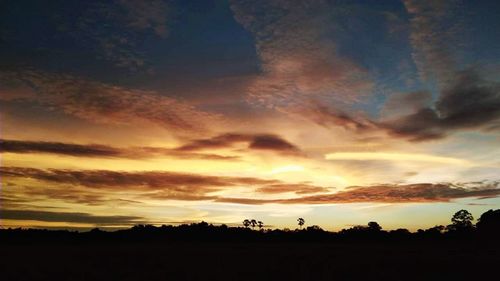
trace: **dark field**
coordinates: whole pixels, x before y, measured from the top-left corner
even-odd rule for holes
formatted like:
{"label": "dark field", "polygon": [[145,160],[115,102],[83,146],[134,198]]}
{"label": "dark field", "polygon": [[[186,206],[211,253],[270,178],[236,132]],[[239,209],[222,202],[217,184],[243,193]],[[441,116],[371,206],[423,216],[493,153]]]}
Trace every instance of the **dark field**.
{"label": "dark field", "polygon": [[460,241],[388,242],[353,242],[338,243],[287,242],[283,243],[203,242],[177,242],[159,244],[132,243],[126,244],[53,244],[21,245],[5,244],[1,245],[0,275],[2,280],[12,281],[17,280],[499,280],[500,264],[500,248],[498,244]]}

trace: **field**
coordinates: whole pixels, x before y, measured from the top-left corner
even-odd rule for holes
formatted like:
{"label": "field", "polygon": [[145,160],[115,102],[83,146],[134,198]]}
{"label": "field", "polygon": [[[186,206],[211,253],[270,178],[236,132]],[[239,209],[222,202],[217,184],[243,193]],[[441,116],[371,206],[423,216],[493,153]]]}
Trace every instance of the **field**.
{"label": "field", "polygon": [[70,244],[2,245],[0,265],[2,280],[143,280],[339,280],[499,280],[500,249],[498,245],[467,243],[456,241],[428,242],[380,243],[372,242],[316,243],[245,243],[187,242],[155,244],[151,243],[113,244]]}

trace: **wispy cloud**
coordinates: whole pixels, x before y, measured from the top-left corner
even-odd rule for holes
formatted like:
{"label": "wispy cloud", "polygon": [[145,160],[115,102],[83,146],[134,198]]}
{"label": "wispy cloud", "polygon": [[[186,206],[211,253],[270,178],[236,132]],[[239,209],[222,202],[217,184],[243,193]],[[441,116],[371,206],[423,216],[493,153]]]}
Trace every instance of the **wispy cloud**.
{"label": "wispy cloud", "polygon": [[18,97],[16,101],[28,101],[61,111],[67,114],[83,119],[99,123],[111,123],[123,125],[130,124],[155,124],[171,130],[175,133],[190,132],[192,133],[207,130],[208,125],[218,121],[220,116],[199,110],[186,102],[162,95],[158,92],[130,89],[67,75],[47,73],[33,70],[22,70],[9,72],[0,72],[0,81],[16,82],[24,87],[29,86],[37,94],[29,97]]}
{"label": "wispy cloud", "polygon": [[[148,64],[145,60],[144,56],[138,47],[141,45],[141,38],[152,34],[164,39],[169,33],[169,26],[171,19],[171,13],[172,8],[167,1],[159,0],[146,1],[126,0],[115,0],[96,3],[90,2],[83,6],[82,11],[76,19],[76,24],[68,26],[67,22],[73,22],[74,19],[65,21],[60,32],[67,32],[78,44],[87,45],[90,43],[90,47],[98,56],[110,61],[119,67],[125,68],[132,71],[149,68]],[[65,19],[66,15],[63,14],[58,16]]]}
{"label": "wispy cloud", "polygon": [[84,145],[55,142],[35,141],[28,141],[12,140],[0,139],[0,152],[23,153],[48,153],[74,156],[93,157],[116,157],[122,154],[120,150],[109,146],[92,144]]}
{"label": "wispy cloud", "polygon": [[452,52],[453,45],[457,45],[456,34],[460,29],[461,25],[460,21],[455,13],[460,10],[456,7],[461,4],[459,0],[428,1],[403,0],[403,2],[407,10],[411,17],[410,22],[411,29],[410,38],[414,50],[412,55],[415,63],[419,71],[420,77],[423,81],[428,81],[432,79],[437,79],[439,83],[448,81],[451,77],[456,66],[456,62]]}
{"label": "wispy cloud", "polygon": [[146,222],[145,218],[134,216],[100,216],[87,213],[67,212],[54,212],[35,210],[25,210],[3,209],[0,212],[3,219],[16,220],[24,220],[48,222],[57,222],[78,223],[108,226],[120,226],[127,225],[127,226]]}
{"label": "wispy cloud", "polygon": [[324,103],[350,104],[369,92],[373,85],[366,70],[359,65],[348,59],[337,54],[337,46],[332,36],[335,32],[339,25],[335,22],[336,14],[344,10],[322,1],[241,1],[235,0],[230,3],[236,20],[254,35],[256,47],[261,63],[262,73],[248,88],[249,100],[265,106],[289,112],[290,108],[301,107],[311,101],[320,101]]}
{"label": "wispy cloud", "polygon": [[424,154],[408,153],[374,152],[336,152],[325,155],[325,159],[330,160],[355,160],[364,161],[368,160],[393,161],[409,161],[428,162],[444,164],[468,166],[472,164],[466,160],[449,157],[430,155]]}
{"label": "wispy cloud", "polygon": [[[368,202],[393,203],[432,202],[448,202],[455,199],[472,197],[485,198],[493,198],[500,195],[500,182],[494,181],[488,181],[464,183],[427,183],[405,184],[382,184],[363,186],[352,186],[334,193],[328,191],[334,189],[305,183],[287,183],[279,180],[248,177],[231,177],[165,172],[130,172],[99,170],[66,170],[50,169],[46,170],[30,168],[8,167],[1,167],[0,174],[5,182],[10,178],[33,179],[43,182],[87,188],[86,192],[93,190],[109,190],[134,191],[136,196],[152,199],[224,202],[246,204],[332,204]],[[300,197],[281,199],[274,199],[252,198],[247,197],[237,198],[226,197],[215,192],[233,188],[238,186],[250,188],[258,193],[268,194],[294,193]],[[71,197],[70,201],[75,202]],[[315,193],[315,195],[305,195]]]}
{"label": "wispy cloud", "polygon": [[298,194],[324,193],[330,191],[330,188],[326,187],[317,186],[304,183],[292,184],[286,184],[280,183],[282,184],[273,184],[262,187],[256,189],[256,192],[267,194],[275,194],[291,192]]}
{"label": "wispy cloud", "polygon": [[208,194],[218,191],[239,186],[247,187],[260,186],[280,183],[280,181],[269,179],[262,179],[250,177],[230,177],[183,173],[171,172],[149,171],[126,172],[122,171],[98,170],[78,170],[44,169],[13,167],[0,167],[0,174],[3,178],[2,181],[12,178],[25,179],[32,179],[43,182],[89,188],[97,191],[102,190],[119,191],[132,191],[141,192],[151,197],[165,199],[190,200],[205,200],[213,198]]}
{"label": "wispy cloud", "polygon": [[245,198],[220,198],[215,201],[228,202],[246,204],[266,204],[270,203],[291,204],[331,204],[354,203],[370,202],[387,203],[407,203],[430,202],[448,202],[455,199],[472,197],[487,198],[492,198],[500,195],[500,188],[499,182],[475,184],[471,186],[467,184],[437,183],[439,184],[424,183],[401,185],[395,185],[387,184],[368,186],[354,186],[335,193],[314,195],[288,199],[266,200],[267,199],[260,200]]}
{"label": "wispy cloud", "polygon": [[112,158],[126,158],[135,159],[161,157],[167,157],[181,159],[221,160],[237,160],[239,156],[229,156],[210,153],[199,153],[191,151],[183,151],[172,148],[154,147],[128,147],[126,148],[95,144],[79,144],[39,141],[28,141],[0,139],[0,152],[21,153],[31,153],[36,154],[43,153],[81,157]]}

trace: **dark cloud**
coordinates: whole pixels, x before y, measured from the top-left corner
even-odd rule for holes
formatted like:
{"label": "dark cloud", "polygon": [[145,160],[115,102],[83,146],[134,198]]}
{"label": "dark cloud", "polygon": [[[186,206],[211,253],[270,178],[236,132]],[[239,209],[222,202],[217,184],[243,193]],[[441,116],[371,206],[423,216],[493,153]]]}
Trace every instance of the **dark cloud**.
{"label": "dark cloud", "polygon": [[408,93],[402,94],[395,94],[389,97],[386,101],[380,113],[384,117],[390,118],[394,116],[399,116],[413,114],[422,108],[429,107],[432,103],[432,94],[427,91],[419,91],[417,92]]}
{"label": "dark cloud", "polygon": [[103,145],[93,144],[76,144],[55,142],[35,141],[28,141],[0,139],[0,152],[21,153],[46,153],[82,157],[103,157],[124,158],[139,159],[137,158],[167,157],[182,159],[220,160],[237,160],[238,156],[227,156],[215,154],[190,152],[191,151],[180,151],[173,149],[157,147],[138,147],[120,148]]}
{"label": "dark cloud", "polygon": [[0,212],[2,219],[21,220],[29,220],[47,222],[56,222],[79,223],[83,223],[99,225],[106,225],[110,226],[115,225],[132,225],[146,222],[144,218],[135,216],[99,216],[86,213],[53,212],[33,210],[20,210],[2,209]]}
{"label": "dark cloud", "polygon": [[249,134],[229,133],[216,136],[211,138],[195,140],[185,145],[179,147],[175,150],[182,151],[194,151],[207,149],[230,148],[239,143],[243,143],[247,144],[248,149],[259,150],[266,150],[289,154],[299,154],[301,153],[300,149],[296,146],[277,135],[271,134]]}
{"label": "dark cloud", "polygon": [[419,109],[414,113],[392,120],[379,124],[382,128],[387,129],[391,134],[408,138],[412,140],[426,140],[446,137],[451,131],[470,129],[488,129],[490,125],[500,120],[500,83],[482,80],[476,71],[470,69],[456,74],[452,84],[444,89],[433,107],[423,107]]}
{"label": "dark cloud", "polygon": [[[475,130],[494,129],[500,118],[500,83],[483,79],[487,75],[481,75],[474,69],[461,69],[456,50],[465,34],[463,20],[460,15],[464,10],[459,1],[424,1],[404,0],[403,2],[410,16],[411,29],[410,38],[414,51],[412,55],[422,81],[427,82],[433,81],[440,94],[434,104],[429,104],[429,93],[417,92],[406,96],[414,100],[399,101],[401,107],[413,106],[413,110],[405,115],[380,123],[379,126],[393,135],[407,138],[416,141],[444,138],[450,133],[457,130]],[[398,102],[387,101],[386,107],[397,107]]]}
{"label": "dark cloud", "polygon": [[187,144],[181,146],[176,149],[179,151],[193,151],[207,149],[211,149],[224,148],[231,147],[234,143],[247,142],[253,138],[249,135],[233,133],[227,133],[229,134],[224,134],[216,136],[211,138],[194,140]]}
{"label": "dark cloud", "polygon": [[500,121],[500,83],[485,80],[473,69],[468,69],[456,73],[450,81],[449,85],[444,87],[434,104],[429,105],[429,94],[425,92],[415,92],[400,98],[388,100],[387,108],[396,108],[398,103],[401,110],[407,113],[391,119],[385,118],[379,121],[373,121],[358,115],[348,114],[324,107],[319,107],[315,110],[310,110],[309,114],[317,124],[326,126],[333,125],[359,132],[364,132],[377,130],[386,132],[393,136],[405,138],[414,141],[423,141],[444,138],[452,132],[462,130],[483,130],[487,131],[498,130],[498,125]]}
{"label": "dark cloud", "polygon": [[56,142],[32,141],[24,141],[0,139],[0,152],[23,153],[46,153],[67,155],[74,156],[97,157],[115,157],[120,155],[122,151],[108,146],[91,144],[86,145],[72,144]]}
{"label": "dark cloud", "polygon": [[255,135],[249,145],[249,149],[267,150],[285,152],[289,152],[296,153],[300,151],[297,147],[276,135]]}

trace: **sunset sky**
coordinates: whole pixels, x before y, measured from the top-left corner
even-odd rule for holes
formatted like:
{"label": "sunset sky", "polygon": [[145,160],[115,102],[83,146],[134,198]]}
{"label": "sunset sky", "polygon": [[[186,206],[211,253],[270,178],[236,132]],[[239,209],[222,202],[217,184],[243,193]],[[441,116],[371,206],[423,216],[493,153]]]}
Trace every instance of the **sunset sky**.
{"label": "sunset sky", "polygon": [[269,228],[295,228],[298,217],[332,231],[375,220],[385,229],[406,228],[413,230],[447,223],[456,210],[468,209],[476,218],[486,210],[500,207],[500,1],[421,1],[413,0],[355,1],[301,1],[269,0],[199,1],[125,0],[103,1],[58,0],[51,1],[5,0],[0,2],[0,227],[35,227],[85,229],[96,227],[112,229],[141,224],[173,224],[205,221],[216,224],[241,225],[243,218],[261,219]]}

